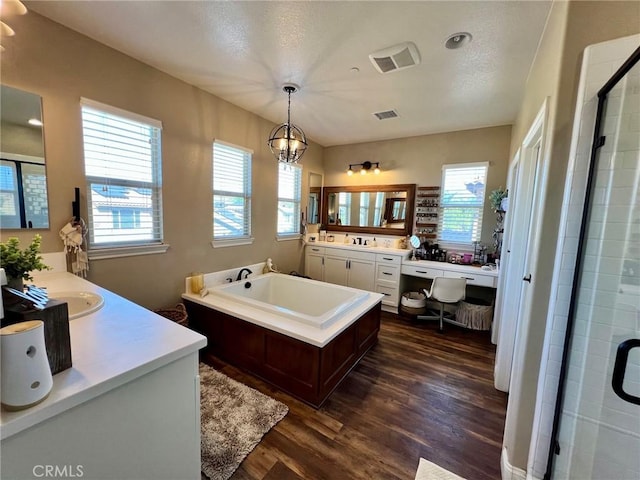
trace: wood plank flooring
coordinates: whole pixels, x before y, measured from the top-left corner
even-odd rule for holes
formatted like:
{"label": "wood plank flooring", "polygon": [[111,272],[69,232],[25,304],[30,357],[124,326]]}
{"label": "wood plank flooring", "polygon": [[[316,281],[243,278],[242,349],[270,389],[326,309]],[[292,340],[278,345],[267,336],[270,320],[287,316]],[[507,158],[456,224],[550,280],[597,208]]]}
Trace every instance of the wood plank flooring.
{"label": "wood plank flooring", "polygon": [[383,312],[379,343],[374,346],[318,411],[263,382],[215,358],[206,358],[209,363],[229,376],[287,404],[291,410],[286,417],[269,432],[233,475],[232,480],[286,480],[413,479],[420,456],[470,480],[500,479],[500,457],[507,396],[493,388],[493,371],[495,347],[491,345],[488,332],[477,332],[446,325],[444,334],[437,334],[435,322],[413,323],[402,317]]}

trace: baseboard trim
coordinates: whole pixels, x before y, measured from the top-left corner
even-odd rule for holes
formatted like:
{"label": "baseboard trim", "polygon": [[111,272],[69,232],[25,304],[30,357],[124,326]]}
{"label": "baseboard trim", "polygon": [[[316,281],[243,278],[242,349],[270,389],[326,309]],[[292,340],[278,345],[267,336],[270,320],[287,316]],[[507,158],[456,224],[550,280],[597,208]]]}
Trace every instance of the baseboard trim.
{"label": "baseboard trim", "polygon": [[501,474],[502,480],[527,480],[527,472],[517,467],[512,466],[509,461],[507,449],[503,446],[501,456]]}

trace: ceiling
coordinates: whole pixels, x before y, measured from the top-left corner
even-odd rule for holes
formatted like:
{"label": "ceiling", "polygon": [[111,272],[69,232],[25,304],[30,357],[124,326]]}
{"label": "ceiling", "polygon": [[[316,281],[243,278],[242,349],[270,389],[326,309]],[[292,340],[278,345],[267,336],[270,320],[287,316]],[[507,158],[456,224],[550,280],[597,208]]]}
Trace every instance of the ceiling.
{"label": "ceiling", "polygon": [[[182,80],[199,87],[277,124],[286,121],[287,98],[281,86],[288,81],[300,85],[300,91],[292,95],[291,118],[316,143],[329,146],[509,124],[514,123],[524,92],[525,84],[552,1],[407,1],[316,1],[294,2],[266,1],[52,1],[25,1],[27,8]],[[421,63],[413,67],[385,74],[378,73],[367,56],[371,53],[407,41],[413,42],[420,52]],[[448,36],[458,32],[470,32],[474,39],[464,47],[453,51],[443,47]],[[394,109],[399,117],[380,121],[372,113]]]}

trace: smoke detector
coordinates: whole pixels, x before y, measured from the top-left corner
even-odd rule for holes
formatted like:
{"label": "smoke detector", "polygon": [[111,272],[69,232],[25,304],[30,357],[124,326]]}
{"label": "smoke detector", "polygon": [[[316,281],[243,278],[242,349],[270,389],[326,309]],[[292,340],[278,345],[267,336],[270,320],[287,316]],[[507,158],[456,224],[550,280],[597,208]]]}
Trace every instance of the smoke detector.
{"label": "smoke detector", "polygon": [[411,42],[406,42],[369,54],[369,58],[376,69],[381,73],[388,73],[411,67],[420,63],[420,55],[416,46]]}

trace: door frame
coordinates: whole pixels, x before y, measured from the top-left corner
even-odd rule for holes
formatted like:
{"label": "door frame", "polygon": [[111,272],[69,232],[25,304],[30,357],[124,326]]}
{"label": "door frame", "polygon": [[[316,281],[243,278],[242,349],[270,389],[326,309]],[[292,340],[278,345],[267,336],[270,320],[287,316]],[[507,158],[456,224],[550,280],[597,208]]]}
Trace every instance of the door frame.
{"label": "door frame", "polygon": [[[494,385],[496,389],[508,392],[513,381],[512,371],[517,371],[517,365],[523,360],[513,352],[524,352],[528,339],[528,330],[532,313],[530,293],[536,279],[532,274],[536,267],[541,244],[541,227],[543,210],[547,186],[547,175],[549,164],[546,129],[550,99],[546,97],[521,144],[516,184],[516,190],[509,207],[511,220],[508,226],[510,231],[506,253],[517,246],[518,254],[523,251],[524,255],[509,256],[504,274],[504,289],[499,292],[501,302],[497,308],[500,312],[500,323],[494,371]],[[523,281],[525,276],[531,276],[531,281],[527,283]],[[529,222],[525,223],[528,216]],[[520,229],[516,227],[527,227]]]}

